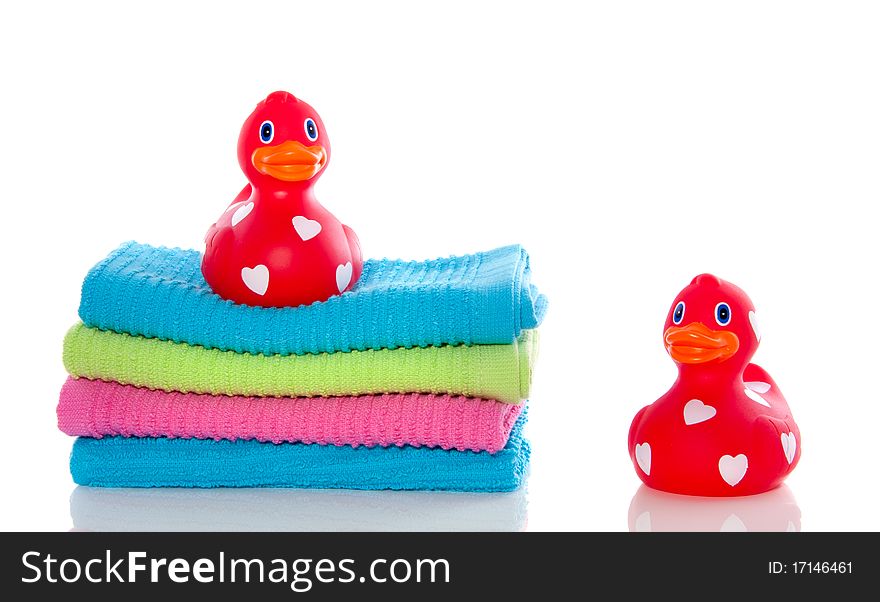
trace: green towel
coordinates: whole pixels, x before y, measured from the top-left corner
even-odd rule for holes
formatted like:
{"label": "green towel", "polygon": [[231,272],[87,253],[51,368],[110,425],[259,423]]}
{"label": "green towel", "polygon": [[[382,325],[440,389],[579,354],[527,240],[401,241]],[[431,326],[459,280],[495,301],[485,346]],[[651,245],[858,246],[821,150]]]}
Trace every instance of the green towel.
{"label": "green towel", "polygon": [[367,394],[415,392],[472,396],[516,404],[528,397],[532,367],[537,351],[537,331],[525,330],[515,344],[386,349],[303,355],[251,355],[100,330],[77,324],[68,331],[64,343],[64,364],[71,376],[105,380],[169,391],[253,396],[350,396]]}

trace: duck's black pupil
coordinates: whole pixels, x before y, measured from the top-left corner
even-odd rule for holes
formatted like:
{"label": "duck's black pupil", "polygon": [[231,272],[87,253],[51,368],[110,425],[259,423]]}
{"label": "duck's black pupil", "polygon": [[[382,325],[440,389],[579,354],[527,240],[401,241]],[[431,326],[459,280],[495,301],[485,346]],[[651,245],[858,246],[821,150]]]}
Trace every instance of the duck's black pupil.
{"label": "duck's black pupil", "polygon": [[314,123],[315,122],[309,121],[307,125],[308,134],[310,138],[316,138],[317,134],[316,131],[316,127]]}
{"label": "duck's black pupil", "polygon": [[720,306],[718,311],[720,322],[727,322],[729,318],[729,308],[726,306]]}
{"label": "duck's black pupil", "polygon": [[680,305],[676,307],[674,314],[675,321],[676,320],[677,321],[681,320],[683,312],[683,309],[681,305]]}
{"label": "duck's black pupil", "polygon": [[262,127],[261,136],[264,140],[270,138],[272,134],[272,130],[270,125],[266,124]]}

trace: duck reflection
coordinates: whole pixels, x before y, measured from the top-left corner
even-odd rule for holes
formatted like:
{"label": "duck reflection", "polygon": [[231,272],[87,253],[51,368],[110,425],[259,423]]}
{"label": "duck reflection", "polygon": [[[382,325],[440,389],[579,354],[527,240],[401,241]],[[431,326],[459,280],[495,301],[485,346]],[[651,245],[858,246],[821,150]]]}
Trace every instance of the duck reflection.
{"label": "duck reflection", "polygon": [[790,489],[785,485],[758,495],[738,497],[692,497],[662,492],[641,485],[632,499],[628,514],[628,525],[631,532],[696,531],[723,532],[797,531],[801,531],[801,512]]}

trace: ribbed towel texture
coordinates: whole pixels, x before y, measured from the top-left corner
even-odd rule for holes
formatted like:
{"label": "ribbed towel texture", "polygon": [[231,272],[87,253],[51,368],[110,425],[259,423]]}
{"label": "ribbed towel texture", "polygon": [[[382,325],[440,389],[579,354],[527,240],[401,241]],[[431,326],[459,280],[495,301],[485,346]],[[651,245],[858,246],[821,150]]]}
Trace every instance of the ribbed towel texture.
{"label": "ribbed towel texture", "polygon": [[77,437],[69,462],[74,481],[83,486],[151,488],[283,487],[500,492],[518,489],[524,478],[531,450],[522,433],[546,299],[532,284],[528,255],[519,245],[476,254],[426,261],[368,260],[354,290],[320,303],[290,308],[249,307],[219,298],[202,279],[199,252],[126,242],[90,270],[83,284],[78,322],[64,338],[63,362],[71,378],[63,385],[57,410],[59,429]]}
{"label": "ribbed towel texture", "polygon": [[120,246],[90,271],[83,285],[79,313],[84,324],[98,328],[239,352],[271,354],[300,354],[388,348],[513,343],[524,330],[537,328],[546,311],[546,300],[531,283],[528,254],[516,245],[476,254],[425,261],[366,260],[362,275],[354,290],[324,302],[296,308],[263,308],[240,305],[222,299],[212,292],[200,272],[201,254],[196,251],[164,248],[129,242]]}
{"label": "ribbed towel texture", "polygon": [[496,452],[503,448],[522,407],[483,399],[411,393],[324,398],[234,397],[158,391],[96,380],[70,378],[63,386],[57,411],[59,428],[68,435],[99,438],[110,436],[189,438],[221,440],[252,439],[272,443],[292,442],[360,446],[422,446],[449,449]]}
{"label": "ribbed towel texture", "polygon": [[251,396],[329,396],[408,392],[474,396],[515,404],[527,398],[531,379],[531,365],[536,353],[536,331],[524,331],[516,343],[507,345],[451,346],[373,350],[311,355],[266,356],[223,351],[88,328],[80,324],[71,328],[64,340],[64,365],[72,376],[106,380],[169,391]]}
{"label": "ribbed towel texture", "polygon": [[308,445],[300,443],[273,444],[254,441],[111,437],[99,439],[81,437],[75,441],[70,462],[72,476],[76,484],[109,487],[286,487],[413,490],[510,491],[519,487],[525,475],[530,449],[521,434],[526,415],[524,411],[517,421],[505,447],[496,454],[411,447],[361,447]]}

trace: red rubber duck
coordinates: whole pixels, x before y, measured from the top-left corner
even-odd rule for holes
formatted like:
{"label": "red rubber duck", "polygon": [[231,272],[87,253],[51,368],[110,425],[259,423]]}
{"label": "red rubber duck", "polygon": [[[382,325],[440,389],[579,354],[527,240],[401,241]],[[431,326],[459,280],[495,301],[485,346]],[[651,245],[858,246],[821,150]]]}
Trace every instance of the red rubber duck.
{"label": "red rubber duck", "polygon": [[782,393],[767,372],[750,361],[759,344],[760,336],[752,302],[741,289],[712,275],[704,274],[697,277],[678,295],[669,312],[663,335],[666,349],[678,366],[680,376],[668,392],[636,415],[630,428],[628,442],[630,455],[638,476],[650,487],[673,493],[706,496],[730,496],[755,494],[776,488],[794,468],[801,455],[800,433]]}
{"label": "red rubber duck", "polygon": [[242,304],[274,307],[295,306],[321,301],[351,289],[361,275],[363,262],[359,242],[356,233],[318,203],[313,192],[313,186],[324,170],[330,158],[330,144],[321,118],[311,106],[287,92],[277,91],[259,103],[242,127],[238,143],[238,161],[249,182],[205,235],[206,248],[202,263],[202,272],[209,285],[219,296]]}

